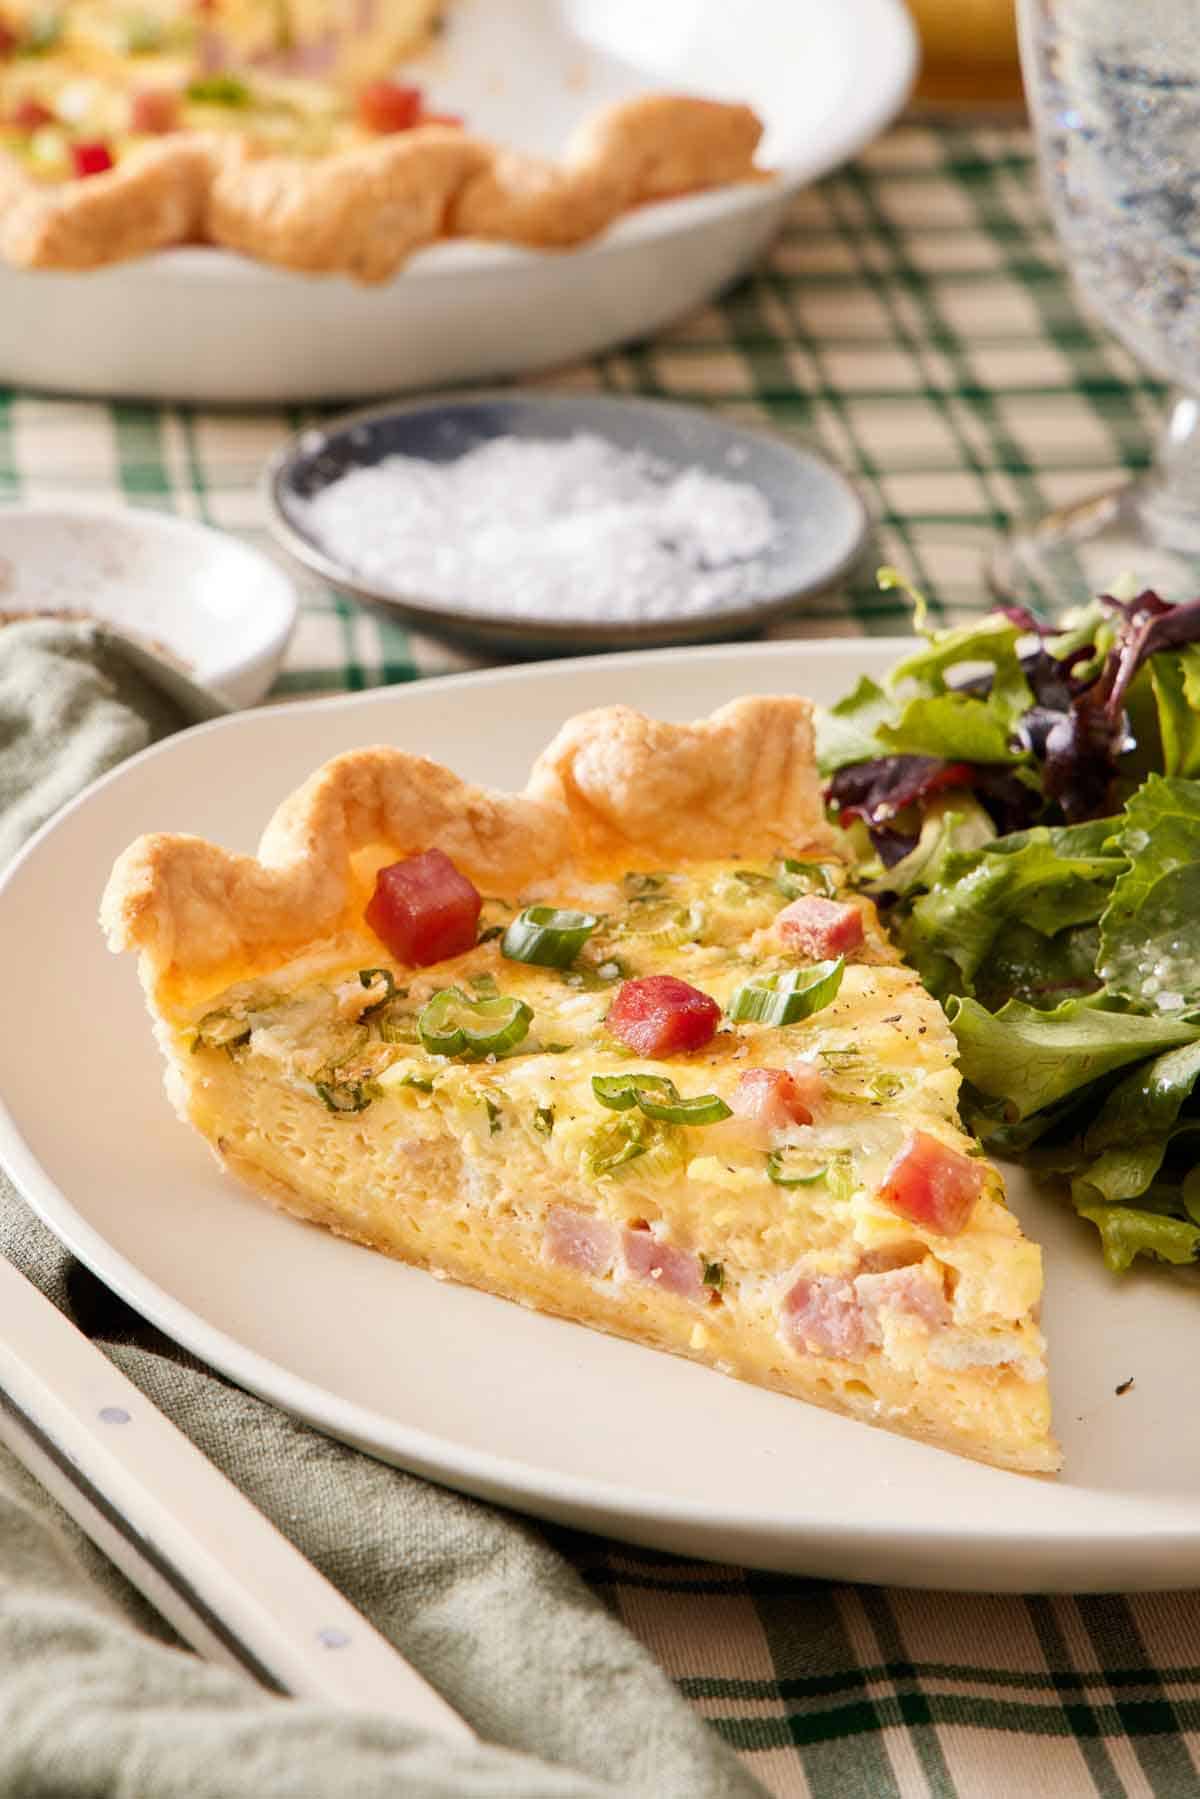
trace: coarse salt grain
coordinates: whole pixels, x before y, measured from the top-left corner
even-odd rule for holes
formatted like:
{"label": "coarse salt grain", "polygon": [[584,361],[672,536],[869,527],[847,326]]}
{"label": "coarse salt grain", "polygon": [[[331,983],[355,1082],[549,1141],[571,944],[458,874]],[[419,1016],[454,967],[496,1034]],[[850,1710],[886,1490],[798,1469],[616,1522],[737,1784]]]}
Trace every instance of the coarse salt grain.
{"label": "coarse salt grain", "polygon": [[762,589],[775,524],[769,505],[757,488],[695,467],[669,468],[640,450],[623,450],[590,433],[563,439],[534,441],[501,436],[444,464],[399,454],[351,471],[303,504],[304,523],[328,554],[368,583],[486,616],[548,621],[640,622],[724,612],[752,601]]}

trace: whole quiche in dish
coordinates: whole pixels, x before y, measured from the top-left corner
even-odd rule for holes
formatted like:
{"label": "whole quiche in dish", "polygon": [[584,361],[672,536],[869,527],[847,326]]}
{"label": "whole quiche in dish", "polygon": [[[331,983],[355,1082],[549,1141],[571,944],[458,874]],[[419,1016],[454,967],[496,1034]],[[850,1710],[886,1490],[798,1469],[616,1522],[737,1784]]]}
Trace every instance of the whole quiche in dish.
{"label": "whole quiche in dish", "polygon": [[429,111],[420,88],[397,78],[397,64],[426,47],[441,22],[442,0],[68,0],[62,5],[0,0],[0,258],[23,268],[87,269],[177,244],[208,243],[301,272],[340,272],[367,283],[389,278],[415,249],[445,236],[489,238],[547,248],[572,246],[606,228],[620,213],[647,202],[765,176],[754,162],[762,126],[750,108],[683,95],[649,94],[615,105],[583,122],[556,163],[507,150],[471,133],[469,121]]}
{"label": "whole quiche in dish", "polygon": [[102,902],[110,946],[136,951],[174,1102],[231,1171],[289,1212],[428,1270],[1009,1469],[1056,1469],[1040,1326],[1041,1256],[1006,1207],[1002,1179],[958,1123],[954,1040],[941,1010],[890,948],[869,900],[848,894],[838,841],[825,819],[806,701],[746,698],[689,727],[659,723],[620,706],[584,714],[564,726],[518,795],[478,789],[432,761],[384,747],[349,752],[324,766],[276,812],[253,858],[190,836],[144,836],[118,859]]}

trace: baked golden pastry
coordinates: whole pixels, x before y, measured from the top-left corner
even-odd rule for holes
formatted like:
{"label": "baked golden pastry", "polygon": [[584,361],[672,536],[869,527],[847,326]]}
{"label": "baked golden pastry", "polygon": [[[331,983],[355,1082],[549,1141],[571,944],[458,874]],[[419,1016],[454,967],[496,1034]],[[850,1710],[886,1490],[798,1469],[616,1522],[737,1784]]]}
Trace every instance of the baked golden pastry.
{"label": "baked golden pastry", "polygon": [[179,243],[210,243],[307,273],[340,272],[367,283],[387,279],[414,250],[447,234],[494,238],[547,248],[571,246],[602,230],[626,209],[663,197],[754,178],[760,124],[749,108],[684,96],[648,95],[616,106],[582,125],[558,164],[516,155],[470,134],[464,121],[429,112],[420,89],[394,77],[397,63],[425,46],[441,20],[442,0],[138,0],[76,0],[56,8],[21,0],[0,0],[0,257],[19,268],[86,269]]}
{"label": "baked golden pastry", "polygon": [[1041,1258],[1005,1205],[1001,1179],[957,1123],[954,1041],[941,1011],[892,952],[869,901],[849,893],[813,761],[809,707],[801,698],[747,698],[690,727],[658,723],[618,706],[567,723],[518,795],[481,790],[430,761],[385,747],[351,752],[325,765],[277,811],[254,858],[188,836],[145,836],[117,861],[103,899],[102,922],[114,950],[136,949],[175,1107],[203,1133],[225,1165],[287,1211],[429,1270],[1007,1468],[1046,1472],[1056,1467],[1040,1328]]}

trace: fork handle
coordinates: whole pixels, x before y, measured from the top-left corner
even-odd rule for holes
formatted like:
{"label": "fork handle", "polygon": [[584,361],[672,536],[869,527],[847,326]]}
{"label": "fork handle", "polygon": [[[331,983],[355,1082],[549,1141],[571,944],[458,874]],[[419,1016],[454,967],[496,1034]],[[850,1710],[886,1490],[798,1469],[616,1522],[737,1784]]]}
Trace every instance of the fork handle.
{"label": "fork handle", "polygon": [[288,1694],[353,1710],[380,1713],[447,1735],[471,1740],[473,1733],[456,1712],[160,1411],[11,1264],[0,1256],[0,1438],[185,1640],[207,1658],[249,1671],[264,1684]]}

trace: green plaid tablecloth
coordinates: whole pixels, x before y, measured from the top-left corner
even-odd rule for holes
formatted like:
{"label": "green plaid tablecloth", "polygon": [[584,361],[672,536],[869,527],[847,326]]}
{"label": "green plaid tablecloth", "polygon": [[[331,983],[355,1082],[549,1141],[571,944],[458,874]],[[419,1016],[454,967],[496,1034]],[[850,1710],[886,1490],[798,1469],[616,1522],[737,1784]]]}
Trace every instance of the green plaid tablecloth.
{"label": "green plaid tablecloth", "polygon": [[[985,609],[981,556],[1007,523],[1103,487],[1119,471],[1144,465],[1163,397],[1121,348],[1089,322],[1069,289],[1038,197],[1027,137],[1015,130],[935,131],[907,125],[797,201],[786,232],[756,274],[727,297],[649,344],[541,379],[547,384],[669,396],[794,430],[858,476],[877,519],[878,557],[911,573],[947,617]],[[600,1541],[553,1534],[772,1793],[815,1799],[1026,1796],[1200,1795],[1200,1609],[1194,1596],[1004,1599],[851,1588],[690,1564]],[[83,403],[14,392],[0,396],[0,498],[122,498],[175,510],[266,542],[255,483],[265,456],[310,414],[238,414]],[[275,698],[407,680],[464,665],[461,655],[312,587]],[[902,630],[904,611],[874,588],[868,567],[847,592],[781,627],[787,636]]]}

